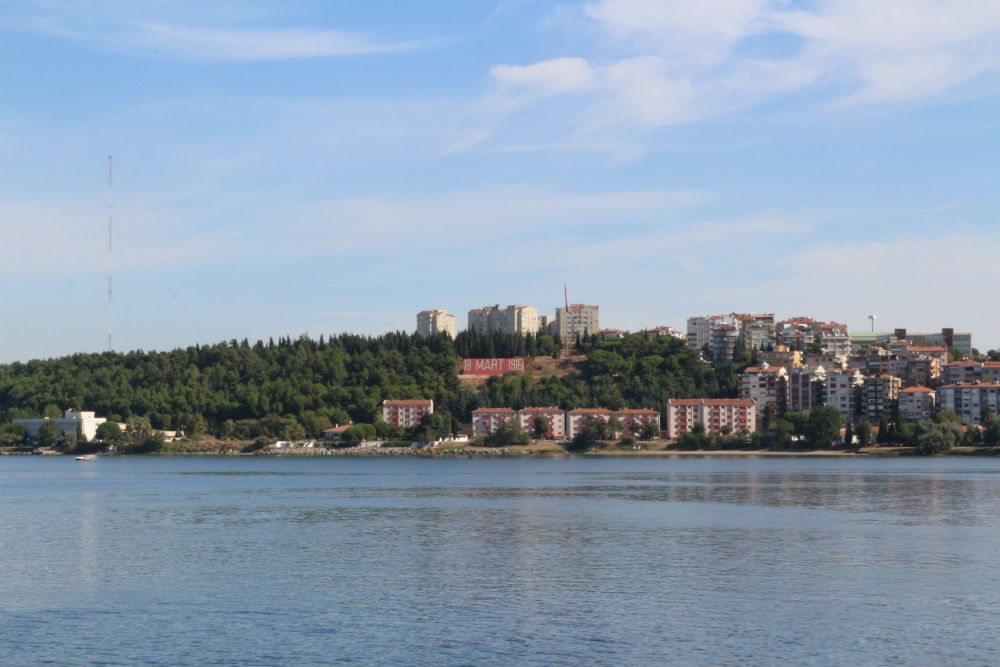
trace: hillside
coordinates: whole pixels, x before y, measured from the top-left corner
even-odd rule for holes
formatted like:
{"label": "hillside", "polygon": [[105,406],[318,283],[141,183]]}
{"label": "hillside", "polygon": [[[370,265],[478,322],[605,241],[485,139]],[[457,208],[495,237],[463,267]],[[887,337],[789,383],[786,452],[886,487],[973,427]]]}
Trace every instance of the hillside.
{"label": "hillside", "polygon": [[[646,407],[663,410],[669,397],[734,396],[737,380],[732,368],[715,369],[701,362],[681,340],[645,338],[641,333],[616,341],[589,339],[571,354],[552,357],[552,337],[478,336],[464,332],[454,340],[444,336],[421,337],[396,331],[374,338],[346,334],[316,341],[307,337],[264,342],[231,341],[170,351],[86,354],[0,366],[0,417],[5,423],[16,417],[58,416],[65,408],[88,409],[117,422],[136,416],[148,418],[152,427],[238,438],[316,436],[335,423],[376,421],[384,398],[433,398],[437,409],[468,423],[471,411],[482,406],[554,405],[568,410],[577,407]],[[457,361],[460,356],[485,357],[528,356],[530,367],[524,376],[510,375],[473,381],[459,379]]]}

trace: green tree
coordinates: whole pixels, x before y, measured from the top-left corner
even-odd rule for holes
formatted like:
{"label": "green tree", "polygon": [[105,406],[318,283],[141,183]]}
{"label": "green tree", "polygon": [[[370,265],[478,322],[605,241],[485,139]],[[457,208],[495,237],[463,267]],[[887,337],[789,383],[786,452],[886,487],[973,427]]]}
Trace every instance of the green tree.
{"label": "green tree", "polygon": [[869,420],[865,418],[861,418],[856,424],[854,429],[858,442],[858,446],[862,448],[870,445],[872,441],[872,426]]}
{"label": "green tree", "polygon": [[946,410],[941,410],[936,413],[933,420],[936,423],[952,423],[961,424],[961,418],[955,411],[944,409]]}
{"label": "green tree", "polygon": [[844,421],[838,410],[832,406],[824,405],[813,409],[809,416],[807,437],[810,445],[819,448],[827,447],[840,437],[840,428]]}
{"label": "green tree", "polygon": [[880,444],[888,443],[889,437],[889,427],[888,422],[885,416],[881,416],[879,421],[878,430],[876,438],[876,442]]}
{"label": "green tree", "polygon": [[550,421],[545,415],[536,415],[532,421],[532,431],[535,438],[540,439],[546,438],[550,427]]}
{"label": "green tree", "polygon": [[96,439],[103,443],[112,444],[122,442],[124,438],[124,434],[119,424],[111,421],[106,421],[98,426],[96,432]]}
{"label": "green tree", "polygon": [[843,440],[844,445],[848,447],[854,447],[854,434],[852,424],[848,421],[845,426],[845,430]]}
{"label": "green tree", "polygon": [[924,455],[931,455],[946,452],[961,442],[963,431],[961,425],[951,422],[936,423],[926,420],[918,423],[917,427],[919,432],[916,441],[915,452]]}
{"label": "green tree", "polygon": [[651,420],[642,425],[640,431],[640,435],[643,440],[654,440],[659,438],[661,433],[659,425],[654,421]]}
{"label": "green tree", "polygon": [[510,418],[505,420],[487,440],[487,443],[494,446],[501,446],[524,445],[530,444],[531,439],[529,434],[523,428],[517,418]]}
{"label": "green tree", "polygon": [[36,443],[41,447],[49,448],[55,446],[59,432],[58,426],[55,421],[50,420],[46,420],[39,427],[36,438]]}

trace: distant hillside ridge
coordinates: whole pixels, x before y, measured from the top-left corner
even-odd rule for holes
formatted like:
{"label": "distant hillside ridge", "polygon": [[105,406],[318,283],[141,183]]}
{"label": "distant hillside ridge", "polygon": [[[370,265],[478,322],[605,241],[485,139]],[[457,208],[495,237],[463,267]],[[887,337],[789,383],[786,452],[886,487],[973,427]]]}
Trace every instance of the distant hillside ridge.
{"label": "distant hillside ridge", "polygon": [[[397,331],[373,337],[346,333],[316,340],[305,336],[249,343],[247,339],[193,346],[167,352],[143,351],[78,354],[52,359],[0,365],[0,420],[58,414],[67,408],[92,410],[116,422],[135,416],[147,417],[153,427],[215,434],[220,436],[272,434],[291,427],[315,438],[335,423],[372,423],[380,417],[382,399],[429,398],[460,421],[469,422],[471,411],[479,407],[557,406],[567,410],[578,407],[647,407],[663,411],[669,397],[734,397],[738,385],[734,368],[708,366],[681,340],[633,334],[615,341],[599,341],[595,335],[567,350],[551,336],[526,337],[462,332],[453,340],[444,334],[425,337]],[[460,380],[458,360],[463,357],[515,357],[529,358],[525,374],[489,378],[473,386]]]}

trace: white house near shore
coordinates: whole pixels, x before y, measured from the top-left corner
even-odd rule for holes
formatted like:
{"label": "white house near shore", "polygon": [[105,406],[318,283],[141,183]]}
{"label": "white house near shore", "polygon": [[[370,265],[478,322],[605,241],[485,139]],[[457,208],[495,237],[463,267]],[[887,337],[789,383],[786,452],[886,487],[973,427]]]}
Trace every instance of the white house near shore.
{"label": "white house near shore", "polygon": [[52,421],[57,424],[59,433],[71,432],[76,433],[79,429],[88,441],[94,440],[98,426],[106,422],[106,418],[97,418],[94,411],[78,411],[69,409],[64,412],[64,418],[56,418],[14,419],[12,423],[18,423],[24,425],[28,436],[33,439],[37,437],[39,429],[46,421]]}

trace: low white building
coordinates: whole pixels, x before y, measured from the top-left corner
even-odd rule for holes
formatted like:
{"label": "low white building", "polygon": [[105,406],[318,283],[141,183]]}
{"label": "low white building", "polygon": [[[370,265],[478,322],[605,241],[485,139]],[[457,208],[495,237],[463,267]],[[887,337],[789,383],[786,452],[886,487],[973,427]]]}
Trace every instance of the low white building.
{"label": "low white building", "polygon": [[29,438],[33,439],[37,437],[39,429],[46,421],[53,421],[58,425],[58,433],[75,432],[79,430],[88,441],[94,440],[98,426],[106,422],[106,418],[97,418],[94,411],[78,411],[69,409],[64,412],[64,418],[13,419],[13,423],[23,424]]}

